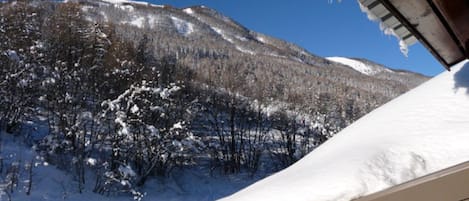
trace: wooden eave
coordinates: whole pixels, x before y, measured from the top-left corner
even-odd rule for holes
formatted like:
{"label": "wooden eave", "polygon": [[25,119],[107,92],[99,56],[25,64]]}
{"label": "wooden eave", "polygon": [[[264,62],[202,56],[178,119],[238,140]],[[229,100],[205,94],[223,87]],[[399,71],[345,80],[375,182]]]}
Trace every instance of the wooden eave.
{"label": "wooden eave", "polygon": [[[420,41],[444,66],[448,70],[455,64],[469,57],[469,0],[359,0],[361,4],[367,8],[372,13],[378,16],[380,21],[390,28],[405,42],[409,44],[408,39],[414,37]],[[408,32],[401,33],[404,28]],[[392,20],[397,20],[397,22],[389,23]]]}

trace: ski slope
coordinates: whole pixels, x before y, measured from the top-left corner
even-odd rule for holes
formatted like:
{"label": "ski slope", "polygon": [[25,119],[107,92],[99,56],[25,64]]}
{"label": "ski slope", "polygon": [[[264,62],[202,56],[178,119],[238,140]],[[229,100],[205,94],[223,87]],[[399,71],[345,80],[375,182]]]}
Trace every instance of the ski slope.
{"label": "ski slope", "polygon": [[469,63],[467,60],[453,67],[451,72],[445,72],[416,88],[386,104],[360,119],[292,166],[252,185],[231,196],[221,199],[225,201],[246,201],[251,200],[264,201],[348,201],[389,187],[469,160]]}
{"label": "ski slope", "polygon": [[379,65],[372,65],[364,63],[364,62],[357,59],[348,58],[344,57],[326,57],[326,59],[344,65],[353,69],[365,75],[372,76],[384,72],[382,71],[391,73],[395,71],[393,71],[389,69]]}
{"label": "ski slope", "polygon": [[356,60],[343,57],[326,57],[326,59],[348,66],[353,69],[363,74],[368,75],[372,75],[376,73],[370,66],[365,64],[362,62]]}

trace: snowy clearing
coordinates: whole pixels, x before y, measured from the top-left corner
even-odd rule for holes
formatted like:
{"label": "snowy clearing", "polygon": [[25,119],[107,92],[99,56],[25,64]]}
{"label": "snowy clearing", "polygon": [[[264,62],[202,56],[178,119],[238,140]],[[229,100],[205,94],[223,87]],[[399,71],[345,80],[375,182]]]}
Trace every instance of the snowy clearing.
{"label": "snowy clearing", "polygon": [[452,72],[444,72],[438,76],[370,113],[345,129],[298,162],[290,167],[247,188],[222,200],[227,201],[261,200],[276,201],[294,200],[299,201],[313,200],[318,201],[348,201],[413,179],[469,160],[469,112],[469,64],[467,60],[451,68]]}
{"label": "snowy clearing", "polygon": [[371,75],[375,74],[374,70],[367,65],[362,62],[355,60],[343,57],[326,57],[326,59],[348,66],[357,71],[363,74],[367,75]]}

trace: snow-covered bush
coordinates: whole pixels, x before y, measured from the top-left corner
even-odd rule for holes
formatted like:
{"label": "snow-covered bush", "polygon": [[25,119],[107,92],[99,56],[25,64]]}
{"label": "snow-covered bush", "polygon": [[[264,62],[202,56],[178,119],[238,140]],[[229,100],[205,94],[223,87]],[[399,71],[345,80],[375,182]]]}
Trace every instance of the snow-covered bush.
{"label": "snow-covered bush", "polygon": [[[181,87],[174,84],[166,86],[157,86],[152,82],[142,81],[141,83],[133,85],[130,88],[113,100],[107,100],[102,103],[103,111],[101,115],[103,119],[107,119],[110,125],[115,132],[109,134],[112,136],[104,136],[107,140],[103,142],[107,145],[111,153],[108,153],[107,163],[109,163],[110,171],[114,172],[121,167],[119,164],[126,164],[134,170],[136,178],[128,181],[133,186],[139,186],[144,184],[147,178],[151,175],[165,175],[175,167],[192,164],[193,158],[198,151],[200,144],[199,140],[188,130],[187,125],[183,118],[187,108],[180,102],[180,98],[176,98],[180,93]],[[118,174],[116,177],[122,176],[122,174]]]}

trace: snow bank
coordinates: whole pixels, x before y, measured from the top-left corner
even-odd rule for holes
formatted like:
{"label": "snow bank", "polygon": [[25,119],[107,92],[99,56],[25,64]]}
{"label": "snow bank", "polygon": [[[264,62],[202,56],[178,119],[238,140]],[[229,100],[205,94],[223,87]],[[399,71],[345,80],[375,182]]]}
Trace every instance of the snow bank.
{"label": "snow bank", "polygon": [[293,200],[298,201],[346,201],[381,190],[389,187],[469,160],[469,91],[469,63],[466,61],[454,66],[451,72],[445,72],[420,86],[386,104],[367,115],[348,127],[304,158],[290,167],[251,186],[223,200],[228,201],[260,200],[277,201]]}

